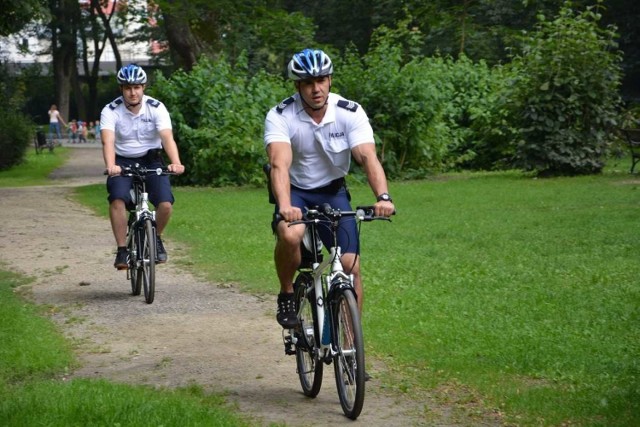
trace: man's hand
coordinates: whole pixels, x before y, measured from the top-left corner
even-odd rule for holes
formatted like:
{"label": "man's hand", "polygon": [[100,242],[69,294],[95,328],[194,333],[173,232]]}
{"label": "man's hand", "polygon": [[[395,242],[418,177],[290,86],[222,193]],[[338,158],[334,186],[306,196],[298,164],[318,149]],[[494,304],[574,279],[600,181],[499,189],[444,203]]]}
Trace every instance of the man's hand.
{"label": "man's hand", "polygon": [[169,171],[174,173],[178,175],[184,173],[185,169],[184,165],[180,164],[172,164],[174,163],[167,165],[167,168]]}
{"label": "man's hand", "polygon": [[116,165],[111,165],[113,166],[108,166],[106,169],[107,175],[112,176],[118,176],[121,174],[122,170],[120,166]]}
{"label": "man's hand", "polygon": [[395,208],[394,204],[390,201],[379,201],[374,204],[374,211],[376,216],[380,216],[389,217],[395,213]]}
{"label": "man's hand", "polygon": [[283,221],[290,222],[300,220],[303,218],[302,212],[300,208],[292,206],[287,207],[281,207],[279,211],[280,216],[285,220]]}

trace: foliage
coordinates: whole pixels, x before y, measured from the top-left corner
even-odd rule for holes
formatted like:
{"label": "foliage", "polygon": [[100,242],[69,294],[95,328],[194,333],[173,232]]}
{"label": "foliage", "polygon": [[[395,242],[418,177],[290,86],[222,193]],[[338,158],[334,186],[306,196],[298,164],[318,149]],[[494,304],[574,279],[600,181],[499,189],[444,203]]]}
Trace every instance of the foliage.
{"label": "foliage", "polygon": [[[213,60],[222,55],[233,65],[237,58],[245,55],[250,71],[265,70],[274,74],[281,74],[288,59],[292,53],[306,47],[316,45],[314,38],[315,26],[312,20],[299,12],[290,13],[279,6],[279,2],[271,0],[260,0],[248,2],[239,2],[232,0],[225,0],[213,2],[206,0],[160,0],[154,17],[168,33],[172,30],[165,25],[168,18],[187,23],[194,37],[193,41],[208,58]],[[154,40],[171,39],[171,34],[159,34],[155,33]],[[143,27],[145,33],[144,37],[148,37],[147,31],[155,31],[155,28]]]}
{"label": "foliage", "polygon": [[475,63],[462,54],[457,58],[436,56],[423,58],[420,54],[420,33],[416,30],[404,30],[405,26],[401,25],[396,29],[379,28],[373,36],[376,43],[362,59],[353,50],[348,51],[336,72],[336,85],[344,95],[360,102],[368,112],[380,143],[380,156],[389,175],[394,178],[426,176],[434,171],[461,167],[490,169],[508,164],[513,151],[509,143],[515,130],[507,123],[504,105],[507,76],[502,67],[490,67],[482,61]]}
{"label": "foliage", "polygon": [[2,0],[2,14],[0,14],[0,36],[6,36],[18,32],[27,24],[33,20],[47,16],[46,7],[47,0]]}
{"label": "foliage", "polygon": [[180,147],[182,161],[189,172],[175,182],[184,184],[221,186],[264,183],[264,179],[261,165],[266,159],[262,143],[264,119],[267,111],[287,96],[289,90],[281,79],[262,72],[252,75],[248,73],[246,58],[240,58],[236,65],[232,65],[224,58],[214,61],[202,59],[191,73],[177,72],[168,79],[160,76],[150,92],[166,104],[172,115],[175,135]]}
{"label": "foliage", "polygon": [[436,76],[423,66],[419,58],[403,57],[402,44],[415,47],[416,35],[401,29],[394,30],[381,26],[374,35],[375,45],[362,58],[352,49],[345,54],[343,63],[336,66],[335,85],[342,95],[363,105],[370,118],[379,142],[379,155],[390,177],[424,176],[427,169],[439,169],[447,147],[442,138],[433,138],[439,131],[437,124],[443,109],[444,98],[443,92],[437,89]]}
{"label": "foliage", "polygon": [[447,169],[458,168],[489,170],[508,168],[513,154],[513,149],[510,143],[516,130],[510,124],[504,107],[507,102],[505,91],[508,87],[508,75],[502,66],[489,67],[484,61],[474,62],[463,54],[456,59],[450,58],[427,58],[423,60],[424,66],[437,76],[437,87],[442,90],[445,101],[441,127],[447,131],[442,133],[447,140],[442,142],[448,146],[444,165]]}
{"label": "foliage", "polygon": [[5,110],[0,112],[0,136],[1,134],[0,143],[0,170],[5,170],[23,162],[27,147],[32,143],[34,136],[33,124],[29,118],[18,112]]}
{"label": "foliage", "polygon": [[566,3],[556,19],[547,22],[544,16],[539,17],[540,21],[536,32],[525,37],[523,53],[511,63],[516,77],[512,98],[512,121],[520,126],[522,138],[517,145],[517,164],[524,168],[548,175],[597,173],[602,170],[607,152],[608,138],[615,126],[620,101],[618,92],[621,78],[620,65],[621,58],[614,42],[615,34],[612,28],[600,29],[597,24],[601,16],[590,7],[580,14],[570,10],[570,3]]}

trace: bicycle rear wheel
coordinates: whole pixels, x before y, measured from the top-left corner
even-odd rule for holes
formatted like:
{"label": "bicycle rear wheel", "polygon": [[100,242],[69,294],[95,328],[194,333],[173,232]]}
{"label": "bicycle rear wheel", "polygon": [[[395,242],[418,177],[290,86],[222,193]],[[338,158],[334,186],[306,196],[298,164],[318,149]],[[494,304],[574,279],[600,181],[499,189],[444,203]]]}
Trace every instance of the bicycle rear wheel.
{"label": "bicycle rear wheel", "polygon": [[364,403],[365,387],[365,368],[363,335],[357,303],[352,289],[337,289],[332,308],[334,331],[333,340],[336,351],[334,359],[334,366],[337,389],[341,405],[345,415],[349,418],[355,420],[360,414]]}
{"label": "bicycle rear wheel", "polygon": [[309,397],[316,397],[320,390],[323,376],[323,364],[317,356],[318,352],[318,347],[317,314],[315,309],[314,292],[306,294],[308,287],[312,286],[312,277],[306,273],[300,273],[297,277],[294,284],[294,296],[298,313],[299,324],[294,331],[297,341],[295,348],[296,350],[296,358],[297,370],[302,388],[304,394]]}
{"label": "bicycle rear wheel", "polygon": [[151,219],[144,220],[144,226],[140,230],[140,248],[139,246],[141,264],[138,271],[138,280],[141,281],[144,289],[145,301],[149,304],[153,303],[155,290],[155,276],[156,254],[156,240],[154,226]]}

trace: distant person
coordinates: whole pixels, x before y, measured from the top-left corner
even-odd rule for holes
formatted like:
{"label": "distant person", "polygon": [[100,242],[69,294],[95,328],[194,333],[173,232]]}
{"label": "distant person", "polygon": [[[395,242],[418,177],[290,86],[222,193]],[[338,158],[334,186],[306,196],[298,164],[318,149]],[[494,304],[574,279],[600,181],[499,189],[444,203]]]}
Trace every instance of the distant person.
{"label": "distant person", "polygon": [[58,140],[62,138],[61,129],[61,122],[63,126],[67,126],[63,119],[55,104],[52,104],[48,112],[49,118],[49,139],[54,139],[54,135]]}
{"label": "distant person", "polygon": [[[186,168],[181,164],[178,148],[173,136],[170,114],[163,103],[144,94],[148,77],[144,70],[136,64],[130,64],[120,69],[116,77],[121,95],[102,109],[100,126],[104,160],[108,176],[107,183],[110,219],[117,246],[117,252],[114,267],[120,270],[127,268],[127,255],[126,241],[127,225],[126,204],[130,202],[131,177],[121,176],[122,168],[136,164],[149,168],[162,167],[164,163],[160,153],[163,149],[169,159],[168,170],[177,174],[182,174]],[[162,241],[161,236],[171,216],[174,200],[168,175],[151,175],[146,180],[149,199],[156,209],[157,231],[156,251],[158,264],[167,262],[167,254]]]}
{"label": "distant person", "polygon": [[101,141],[100,126],[100,122],[101,121],[97,120],[94,122],[94,126],[95,138],[96,142],[100,142]]}
{"label": "distant person", "polygon": [[86,137],[87,133],[87,129],[86,124],[83,120],[78,120],[77,125],[77,131],[78,143],[86,143],[87,141]]}
{"label": "distant person", "polygon": [[69,124],[69,135],[72,143],[75,144],[77,139],[77,131],[78,127],[76,119],[72,119],[70,123]]}

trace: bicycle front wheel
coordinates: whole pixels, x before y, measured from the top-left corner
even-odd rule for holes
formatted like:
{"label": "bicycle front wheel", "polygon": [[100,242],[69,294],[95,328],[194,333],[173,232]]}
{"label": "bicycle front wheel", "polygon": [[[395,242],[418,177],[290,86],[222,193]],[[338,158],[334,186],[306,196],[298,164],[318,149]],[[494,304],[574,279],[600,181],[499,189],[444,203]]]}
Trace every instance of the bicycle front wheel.
{"label": "bicycle front wheel", "polygon": [[354,292],[350,289],[336,290],[336,294],[332,308],[334,332],[333,340],[336,352],[334,359],[334,366],[337,389],[342,409],[347,417],[354,420],[360,415],[364,403],[365,387],[365,364],[363,335],[358,308]]}
{"label": "bicycle front wheel", "polygon": [[304,394],[309,397],[316,397],[320,390],[323,376],[323,364],[318,357],[318,345],[317,314],[315,308],[314,293],[313,291],[307,294],[307,290],[312,286],[312,277],[306,273],[300,273],[297,277],[294,284],[294,296],[298,313],[298,317],[299,323],[294,332],[297,339],[295,347],[296,351],[296,358],[297,370],[302,388]]}
{"label": "bicycle front wheel", "polygon": [[149,304],[153,303],[155,290],[155,276],[156,254],[156,240],[154,226],[151,219],[144,220],[144,227],[140,230],[141,234],[140,245],[139,247],[141,264],[139,267],[139,273],[138,278],[142,283],[145,297],[145,301]]}
{"label": "bicycle front wheel", "polygon": [[[141,292],[141,280],[142,274],[141,269],[139,269],[137,260],[138,256],[137,251],[138,251],[136,238],[132,238],[129,243],[128,252],[129,259],[128,260],[128,272],[130,280],[132,293],[133,296],[138,296]],[[133,231],[130,227],[130,232],[134,232]]]}

